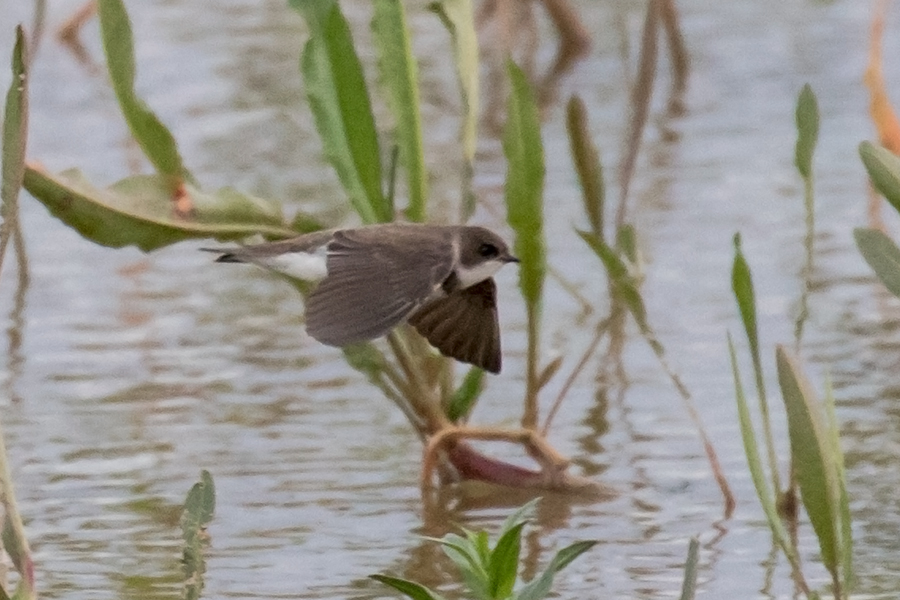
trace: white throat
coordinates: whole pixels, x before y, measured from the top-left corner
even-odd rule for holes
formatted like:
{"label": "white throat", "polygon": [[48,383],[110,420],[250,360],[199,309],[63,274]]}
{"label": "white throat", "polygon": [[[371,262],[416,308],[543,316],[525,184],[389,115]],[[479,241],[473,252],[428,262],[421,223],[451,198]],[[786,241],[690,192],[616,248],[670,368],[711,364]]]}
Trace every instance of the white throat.
{"label": "white throat", "polygon": [[466,266],[459,263],[456,269],[456,275],[462,288],[467,288],[483,281],[493,276],[505,263],[502,261],[494,259],[485,261],[472,266]]}

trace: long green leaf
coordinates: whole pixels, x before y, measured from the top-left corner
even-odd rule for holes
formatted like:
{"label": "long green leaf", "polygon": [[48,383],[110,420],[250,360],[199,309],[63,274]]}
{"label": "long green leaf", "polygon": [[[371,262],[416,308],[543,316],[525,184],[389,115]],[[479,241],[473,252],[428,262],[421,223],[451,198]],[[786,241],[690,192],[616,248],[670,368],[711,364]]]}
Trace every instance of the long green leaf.
{"label": "long green leaf", "polygon": [[186,183],[182,188],[192,198],[193,212],[180,218],[174,211],[167,178],[159,175],[143,175],[130,177],[104,189],[96,188],[76,169],[54,175],[26,167],[24,187],[54,215],[88,239],[104,246],[119,247],[134,245],[147,252],[179,241],[195,238],[239,239],[255,233],[262,233],[276,237],[287,237],[297,234],[282,223],[278,206],[225,188],[213,194],[205,194]]}
{"label": "long green leaf", "polygon": [[900,211],[900,158],[885,148],[875,145],[870,142],[866,141],[860,144],[859,151],[862,161],[874,186],[887,200],[893,206],[895,210]]}
{"label": "long green leaf", "polygon": [[765,386],[760,353],[755,298],[751,269],[742,252],[740,234],[736,233],[733,238],[734,254],[732,269],[732,288],[739,310],[749,344],[761,417],[762,419],[770,473],[775,495],[781,494],[781,486],[767,397]]}
{"label": "long green leaf", "polygon": [[567,105],[567,128],[570,145],[570,149],[582,189],[582,198],[591,228],[594,235],[602,239],[604,226],[605,186],[602,167],[597,149],[590,136],[586,109],[583,101],[577,96],[572,96]]}
{"label": "long green leaf", "polygon": [[393,588],[414,600],[443,600],[441,596],[422,585],[408,580],[384,575],[375,574],[368,576],[372,579],[380,582]]}
{"label": "long green leaf", "polygon": [[131,24],[122,0],[99,0],[97,5],[105,54],[112,85],[126,121],[134,137],[158,173],[171,179],[170,186],[174,187],[181,179],[194,180],[183,165],[173,136],[135,91],[136,72]]}
{"label": "long green leaf", "polygon": [[809,84],[805,84],[799,95],[795,114],[798,137],[795,148],[795,165],[804,179],[809,179],[812,174],[812,160],[815,147],[817,142],[819,129],[819,115],[817,102],[814,92]]}
{"label": "long green leaf", "polygon": [[734,381],[737,406],[742,439],[744,450],[751,476],[757,495],[775,541],[782,549],[790,562],[795,569],[799,567],[798,556],[785,527],[778,513],[774,496],[768,485],[758,447],[749,407],[745,397],[733,342],[729,333],[728,338],[728,347]]}
{"label": "long green leaf", "polygon": [[448,418],[451,422],[455,422],[469,414],[478,398],[483,388],[484,376],[484,370],[473,366],[467,373],[459,387],[456,389],[447,405],[446,413]]}
{"label": "long green leaf", "polygon": [[841,532],[836,518],[839,513],[839,493],[834,465],[835,457],[827,436],[821,408],[818,404],[811,386],[799,367],[794,357],[782,346],[777,346],[776,353],[779,382],[785,403],[794,466],[803,504],[818,539],[823,562],[830,571],[835,572],[839,564]]}
{"label": "long green leaf", "polygon": [[425,220],[428,195],[428,175],[425,167],[418,81],[418,68],[411,48],[404,7],[401,0],[375,0],[375,12],[372,25],[379,52],[379,64],[383,86],[387,89],[388,104],[396,120],[396,132],[401,158],[407,172],[409,204],[405,214],[409,220],[419,222]]}
{"label": "long green leaf", "polygon": [[489,578],[489,589],[492,599],[505,599],[511,594],[516,582],[521,544],[521,532],[527,522],[521,521],[503,533],[490,555],[488,574]]}
{"label": "long green leaf", "polygon": [[642,333],[648,334],[652,333],[649,326],[645,307],[639,290],[633,277],[629,274],[627,266],[611,247],[593,234],[585,231],[577,231],[578,235],[583,239],[601,260],[605,267],[609,277],[613,282],[617,292],[632,314]]}
{"label": "long green leaf", "polygon": [[290,4],[303,13],[310,30],[310,37],[304,48],[301,59],[301,69],[308,98],[326,157],[334,168],[350,199],[352,205],[364,223],[385,222],[393,219],[392,211],[382,192],[381,160],[377,134],[366,84],[361,65],[353,44],[349,25],[335,2],[328,0],[291,0]]}
{"label": "long green leaf", "polygon": [[25,34],[20,24],[16,29],[16,40],[12,57],[12,81],[6,96],[2,137],[2,186],[0,192],[3,214],[7,215],[17,200],[24,176],[27,139],[28,109],[28,79]]}
{"label": "long green leaf", "polygon": [[508,531],[522,523],[526,523],[532,519],[538,505],[541,501],[541,497],[537,497],[524,504],[506,518],[500,528],[499,535],[502,536]]}
{"label": "long green leaf", "polygon": [[757,372],[761,372],[761,367],[758,330],[757,326],[755,298],[751,270],[741,250],[741,235],[737,233],[733,236],[734,256],[732,268],[732,290],[736,299],[744,328],[749,344],[754,367]]}
{"label": "long green leaf", "polygon": [[558,551],[544,572],[524,586],[512,597],[516,600],[541,600],[549,594],[555,575],[567,566],[578,557],[598,543],[598,540],[586,540],[574,543]]}
{"label": "long green leaf", "polygon": [[900,297],[900,250],[889,237],[879,230],[864,228],[855,228],[854,237],[861,254],[887,289],[896,296]]}
{"label": "long green leaf", "polygon": [[503,140],[503,146],[508,165],[505,192],[508,222],[516,234],[514,250],[521,262],[519,269],[521,290],[527,304],[535,306],[540,302],[546,269],[545,248],[543,234],[543,187],[545,170],[538,112],[531,89],[524,74],[511,60],[507,67],[512,85]]}
{"label": "long green leaf", "polygon": [[[18,195],[22,184],[27,137],[28,109],[28,85],[29,79],[26,36],[21,25],[17,28],[11,62],[12,78],[6,97],[2,127],[2,160],[0,188],[1,210],[3,217],[3,229],[0,233],[0,262],[18,210]],[[18,599],[29,600],[36,598],[33,560],[18,507],[6,452],[5,440],[0,430],[0,508],[3,514],[1,539],[3,548],[19,575],[19,581],[13,596]]]}
{"label": "long green leaf", "polygon": [[842,571],[843,584],[847,590],[853,585],[855,577],[853,567],[852,521],[846,484],[844,455],[840,443],[840,432],[835,410],[835,400],[830,379],[826,380],[824,400],[828,439],[835,460],[834,464],[839,495],[838,521],[840,525],[841,536],[840,559]]}

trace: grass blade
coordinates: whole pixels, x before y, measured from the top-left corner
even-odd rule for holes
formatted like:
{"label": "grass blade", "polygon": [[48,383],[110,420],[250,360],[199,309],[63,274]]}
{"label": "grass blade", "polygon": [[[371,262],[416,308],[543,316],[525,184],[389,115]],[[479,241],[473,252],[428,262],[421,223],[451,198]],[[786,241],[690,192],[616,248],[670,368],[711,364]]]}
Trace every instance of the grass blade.
{"label": "grass blade", "polygon": [[577,231],[578,235],[582,238],[595,253],[604,265],[617,293],[633,316],[642,333],[652,337],[652,332],[648,324],[646,310],[639,290],[634,280],[629,273],[627,267],[624,262],[611,247],[598,237],[590,233],[582,231]]}
{"label": "grass blade", "polygon": [[290,4],[304,14],[310,31],[310,38],[305,45],[301,59],[301,68],[308,99],[323,146],[325,155],[334,168],[350,199],[352,205],[364,223],[386,222],[393,219],[392,211],[382,192],[381,161],[377,133],[367,88],[361,65],[353,44],[349,26],[335,1],[331,0],[290,0]]}
{"label": "grass blade", "polygon": [[732,268],[732,288],[739,310],[749,344],[761,417],[762,421],[771,478],[776,496],[781,495],[781,486],[770,416],[761,361],[756,313],[755,295],[750,267],[742,252],[740,234],[736,233],[733,239],[734,249],[734,256]]}
{"label": "grass blade", "polygon": [[441,596],[422,585],[408,580],[384,575],[375,574],[368,576],[372,579],[380,582],[393,588],[414,600],[442,600]]}
{"label": "grass blade", "polygon": [[28,110],[28,79],[25,34],[20,24],[16,29],[16,40],[12,57],[12,81],[6,96],[2,137],[2,187],[0,187],[0,195],[5,218],[9,215],[17,201],[24,177],[27,140]]}
{"label": "grass blade", "polygon": [[184,166],[173,135],[143,101],[138,96],[135,90],[136,72],[131,24],[122,0],[100,0],[97,4],[103,44],[112,85],[130,131],[157,172],[170,178],[173,188],[184,179],[193,182],[193,178]]}
{"label": "grass blade", "polygon": [[583,200],[592,231],[599,238],[603,239],[605,186],[602,167],[597,149],[590,137],[586,109],[583,101],[578,96],[572,96],[567,105],[567,128],[570,144],[570,149],[581,186]]}
{"label": "grass blade", "polygon": [[774,497],[766,481],[748,405],[743,390],[733,342],[729,333],[728,338],[728,347],[735,387],[735,391],[742,439],[750,473],[757,495],[775,541],[782,549],[791,565],[794,578],[802,589],[807,590],[800,568],[799,557],[788,533],[778,513]]}
{"label": "grass blade", "polygon": [[418,68],[410,46],[409,31],[402,2],[398,0],[376,0],[372,25],[376,43],[379,49],[379,64],[383,86],[387,89],[388,104],[397,123],[396,132],[401,160],[406,167],[409,201],[405,216],[411,221],[420,222],[425,219],[428,194],[428,175],[425,167],[420,108],[418,80]]}
{"label": "grass blade", "polygon": [[595,540],[578,541],[558,551],[544,572],[524,586],[514,595],[515,600],[541,600],[549,594],[555,575],[567,566],[582,554],[599,542]]}
{"label": "grass blade", "polygon": [[[11,59],[12,77],[5,103],[2,136],[3,145],[0,190],[3,223],[0,232],[0,265],[13,226],[18,216],[18,197],[23,178],[27,135],[28,111],[28,65],[26,36],[21,25],[16,28],[15,43]],[[13,597],[30,600],[36,597],[33,560],[17,504],[3,436],[0,430],[0,506],[3,512],[2,531],[2,544],[19,575],[19,581]]]}
{"label": "grass blade", "polygon": [[522,420],[523,428],[534,428],[537,424],[537,394],[539,385],[538,355],[542,290],[546,272],[546,254],[543,233],[543,188],[545,169],[538,113],[533,94],[524,74],[512,61],[508,61],[508,71],[512,86],[507,113],[507,121],[503,136],[503,147],[508,165],[505,192],[508,222],[516,233],[514,250],[521,262],[519,269],[520,289],[526,304],[528,340],[525,408]]}
{"label": "grass blade", "polygon": [[835,459],[834,464],[839,495],[838,519],[841,534],[840,561],[843,568],[841,573],[844,587],[848,589],[853,585],[855,577],[853,569],[853,559],[852,522],[846,485],[844,454],[840,445],[840,433],[835,411],[835,402],[830,377],[826,382],[824,400],[828,439]]}
{"label": "grass blade", "polygon": [[697,584],[699,553],[699,541],[695,538],[691,538],[689,543],[688,556],[686,561],[681,595],[679,600],[693,600],[695,597]]}
{"label": "grass blade", "polygon": [[859,249],[864,258],[887,289],[896,296],[900,297],[900,250],[889,237],[879,230],[866,228],[855,228],[854,233],[854,238]]}
{"label": "grass blade", "polygon": [[647,9],[642,34],[637,76],[630,94],[629,108],[631,112],[626,132],[625,151],[618,169],[618,177],[620,185],[619,205],[616,212],[615,229],[619,228],[626,223],[626,203],[642,137],[648,118],[658,58],[658,45],[657,41],[659,25],[660,0],[651,0],[646,3]]}
{"label": "grass blade", "polygon": [[484,375],[484,370],[473,366],[468,372],[460,385],[453,394],[447,406],[446,413],[448,418],[451,422],[455,422],[469,414],[483,389]]}

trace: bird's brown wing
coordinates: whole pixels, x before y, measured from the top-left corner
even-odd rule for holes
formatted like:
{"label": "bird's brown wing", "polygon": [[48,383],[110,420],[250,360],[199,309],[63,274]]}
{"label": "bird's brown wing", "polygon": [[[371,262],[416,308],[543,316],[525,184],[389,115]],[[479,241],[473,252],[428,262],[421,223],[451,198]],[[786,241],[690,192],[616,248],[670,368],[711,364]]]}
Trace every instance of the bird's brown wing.
{"label": "bird's brown wing", "polygon": [[327,276],[318,285],[307,301],[306,320],[307,330],[311,336],[323,343],[335,346],[342,346],[375,338],[385,334],[425,302],[451,273],[453,266],[453,254],[449,244],[424,245],[418,252],[409,252],[406,245],[380,242],[372,238],[371,231],[364,229],[337,231],[327,248]]}
{"label": "bird's brown wing", "polygon": [[479,283],[454,292],[445,297],[430,301],[410,316],[409,323],[438,350],[445,355],[497,374],[501,369],[501,346],[496,304],[496,285],[491,277]]}

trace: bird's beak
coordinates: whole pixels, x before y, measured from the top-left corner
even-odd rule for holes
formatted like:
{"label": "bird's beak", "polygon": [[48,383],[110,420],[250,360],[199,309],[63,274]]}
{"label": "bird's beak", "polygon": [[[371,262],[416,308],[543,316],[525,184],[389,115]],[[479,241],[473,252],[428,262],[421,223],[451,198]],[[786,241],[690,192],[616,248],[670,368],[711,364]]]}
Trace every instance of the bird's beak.
{"label": "bird's beak", "polygon": [[520,261],[517,257],[510,255],[506,255],[503,260],[506,263],[519,263]]}

